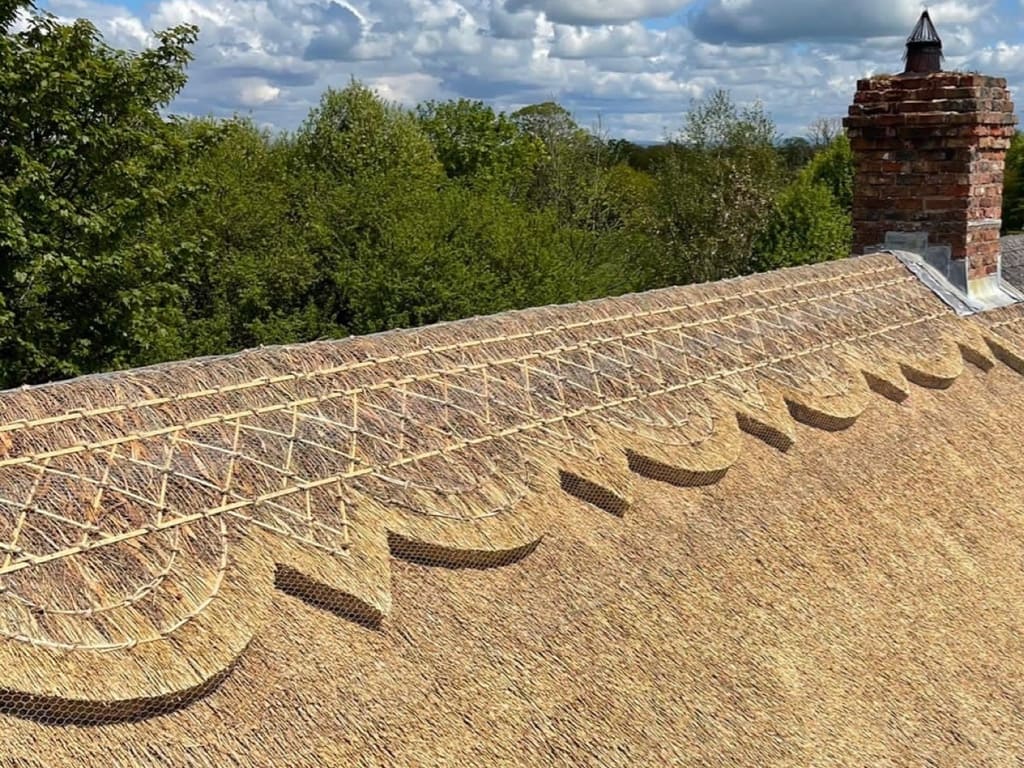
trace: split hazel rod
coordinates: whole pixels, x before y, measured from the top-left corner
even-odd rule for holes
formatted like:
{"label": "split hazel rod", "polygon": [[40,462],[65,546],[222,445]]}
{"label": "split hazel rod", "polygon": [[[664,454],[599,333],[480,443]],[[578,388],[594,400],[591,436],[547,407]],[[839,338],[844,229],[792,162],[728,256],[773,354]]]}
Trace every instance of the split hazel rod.
{"label": "split hazel rod", "polygon": [[[303,381],[360,370],[375,366],[407,361],[434,354],[468,350],[504,342],[532,340],[559,333],[634,319],[647,319],[688,309],[695,309],[729,301],[737,301],[786,289],[791,290],[847,279],[844,274],[786,285],[770,287],[731,296],[726,296],[688,305],[676,305],[646,312],[635,312],[555,326],[503,336],[475,339],[434,347],[430,346],[407,353],[366,360],[308,372],[263,377],[245,382],[127,403],[90,409],[73,409],[61,414],[39,419],[20,419],[0,425],[0,433],[47,426],[101,416],[111,415],[220,395],[236,393],[263,386]],[[775,307],[763,307],[723,317],[700,321],[694,325],[740,317]],[[869,275],[891,271],[893,267],[883,267],[864,272]],[[888,282],[883,285],[912,280],[911,276]],[[830,294],[810,300],[822,299],[837,294]]]}
{"label": "split hazel rod", "polygon": [[874,337],[947,316],[945,312],[937,312],[901,323],[897,323],[856,336],[806,348],[768,360],[690,380],[658,390],[581,408],[560,415],[514,426],[490,434],[464,440],[442,448],[403,458],[378,467],[368,467],[348,473],[296,484],[290,487],[267,493],[252,499],[243,499],[196,513],[176,517],[84,544],[13,562],[0,569],[0,576],[14,573],[33,566],[42,565],[103,547],[111,546],[158,532],[235,512],[302,492],[396,468],[519,434],[635,402],[662,396],[743,373],[755,371],[774,364],[842,346],[848,343]]}
{"label": "split hazel rod", "polygon": [[[32,453],[0,460],[0,469],[87,452],[106,449],[126,443],[160,437],[174,432],[234,422],[240,419],[265,415],[329,402],[372,392],[383,391],[404,385],[434,381],[450,376],[503,367],[516,367],[539,359],[554,358],[569,352],[582,351],[604,344],[674,332],[702,325],[780,308],[773,306],[755,309],[726,318],[718,318],[687,322],[663,327],[637,330],[622,335],[591,340],[540,352],[534,352],[521,356],[468,364],[420,375],[411,375],[315,397],[310,397],[264,406],[252,407],[226,414],[220,414],[192,421],[89,443],[78,444],[59,449]],[[826,299],[862,293],[862,289],[854,288],[825,295],[796,300],[785,305],[789,307],[821,301]],[[870,287],[875,290],[906,282],[907,277]]]}

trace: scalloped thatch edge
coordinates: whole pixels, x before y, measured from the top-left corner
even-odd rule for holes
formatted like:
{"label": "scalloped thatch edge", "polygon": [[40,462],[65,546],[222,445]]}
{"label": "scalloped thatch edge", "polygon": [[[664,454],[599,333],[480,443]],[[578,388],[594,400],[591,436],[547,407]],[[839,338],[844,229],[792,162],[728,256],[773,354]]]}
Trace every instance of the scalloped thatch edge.
{"label": "scalloped thatch edge", "polygon": [[4,711],[22,717],[55,722],[87,724],[128,720],[172,711],[213,690],[229,673],[264,623],[273,620],[273,587],[370,628],[380,628],[391,609],[389,560],[393,555],[423,564],[455,568],[495,567],[525,559],[538,545],[568,495],[613,514],[628,514],[634,473],[680,486],[702,486],[718,482],[742,457],[742,431],[784,452],[796,441],[796,422],[832,432],[850,428],[870,405],[872,392],[902,404],[910,393],[909,383],[933,389],[947,389],[963,373],[965,361],[982,371],[990,371],[997,360],[1024,376],[1024,352],[1013,342],[968,320],[960,320],[937,334],[931,356],[897,356],[884,349],[878,359],[866,361],[845,353],[843,374],[850,379],[846,397],[826,397],[766,381],[758,383],[766,408],[760,410],[716,392],[708,396],[718,416],[715,429],[700,443],[684,444],[653,427],[631,432],[594,421],[590,425],[600,459],[596,464],[546,451],[534,451],[528,459],[538,469],[537,490],[516,509],[516,514],[467,522],[410,517],[365,498],[353,498],[352,512],[376,523],[354,526],[365,537],[349,562],[301,548],[263,531],[250,531],[232,544],[230,574],[218,599],[171,638],[120,652],[58,652],[11,643],[0,644],[0,667],[5,670]]}

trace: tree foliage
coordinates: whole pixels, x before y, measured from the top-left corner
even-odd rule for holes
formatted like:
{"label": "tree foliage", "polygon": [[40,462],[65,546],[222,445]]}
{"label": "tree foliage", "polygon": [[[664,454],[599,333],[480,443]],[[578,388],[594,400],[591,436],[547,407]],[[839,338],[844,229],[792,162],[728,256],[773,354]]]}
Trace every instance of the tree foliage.
{"label": "tree foliage", "polygon": [[655,226],[666,253],[654,267],[653,279],[659,283],[685,283],[747,273],[754,269],[754,247],[771,218],[774,199],[784,184],[785,170],[778,151],[775,126],[759,104],[740,109],[724,91],[716,91],[704,101],[695,103],[686,117],[681,131],[673,140],[674,151],[656,172],[658,201]]}
{"label": "tree foliage", "polygon": [[155,46],[140,53],[112,50],[86,21],[64,26],[45,14],[31,14],[27,29],[14,31],[15,11],[29,6],[7,3],[0,8],[0,386],[261,345],[370,332],[540,304],[565,302],[836,257],[849,248],[850,149],[840,137],[808,154],[809,142],[779,144],[774,124],[759,106],[740,108],[722,91],[694,104],[670,143],[646,148],[584,128],[560,105],[550,101],[503,115],[480,101],[427,102],[412,110],[390,103],[357,82],[327,92],[294,134],[263,131],[247,120],[180,119],[161,114],[182,86],[196,29],[181,26],[158,34]]}
{"label": "tree foliage", "polygon": [[446,102],[429,101],[417,107],[417,114],[421,127],[431,142],[449,179],[457,179],[479,185],[495,185],[513,199],[520,199],[525,195],[544,150],[540,139],[522,130],[516,121],[502,113],[495,113],[493,109],[482,102],[460,99]]}
{"label": "tree foliage", "polygon": [[1017,130],[1012,140],[1006,158],[1004,177],[1003,208],[1003,227],[1004,231],[1018,232],[1024,229],[1024,134]]}
{"label": "tree foliage", "polygon": [[139,236],[147,223],[161,216],[176,198],[162,181],[182,156],[175,129],[159,114],[185,83],[185,67],[196,30],[182,26],[160,33],[157,46],[135,55],[104,46],[92,25],[83,20],[67,26],[48,15],[32,14],[24,31],[13,31],[15,12],[25,4],[6,4],[0,19],[0,302],[0,380],[13,384],[129,364],[160,343],[163,313],[171,311],[180,289],[165,256]]}
{"label": "tree foliage", "polygon": [[812,179],[810,174],[802,174],[797,180],[784,189],[775,202],[766,226],[755,245],[754,268],[760,271],[847,257],[852,251],[852,228],[849,216],[825,184]]}
{"label": "tree foliage", "polygon": [[839,134],[828,144],[821,148],[802,172],[803,176],[811,181],[822,184],[826,187],[841,209],[849,213],[852,209],[854,178],[853,156],[849,140],[845,134]]}
{"label": "tree foliage", "polygon": [[155,247],[168,254],[177,269],[177,283],[186,291],[180,303],[180,319],[158,356],[163,359],[220,352],[226,350],[345,333],[345,327],[336,320],[322,267],[310,245],[315,234],[309,212],[324,201],[318,197],[314,178],[296,163],[295,143],[287,137],[274,137],[243,120],[220,122],[193,119],[175,125],[189,152],[171,182],[189,192],[164,218],[150,222],[146,237]]}

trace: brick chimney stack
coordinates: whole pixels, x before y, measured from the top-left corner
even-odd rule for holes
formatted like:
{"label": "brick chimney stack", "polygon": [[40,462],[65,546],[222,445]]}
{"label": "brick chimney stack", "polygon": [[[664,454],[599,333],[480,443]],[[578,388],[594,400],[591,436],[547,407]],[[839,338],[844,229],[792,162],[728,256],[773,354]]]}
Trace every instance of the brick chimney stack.
{"label": "brick chimney stack", "polygon": [[1016,120],[1005,79],[965,73],[908,71],[900,75],[882,75],[859,81],[854,101],[844,122],[852,145],[856,169],[853,210],[855,254],[886,248],[918,252],[967,295],[980,297],[998,289],[1002,192],[1005,155],[1013,135]]}

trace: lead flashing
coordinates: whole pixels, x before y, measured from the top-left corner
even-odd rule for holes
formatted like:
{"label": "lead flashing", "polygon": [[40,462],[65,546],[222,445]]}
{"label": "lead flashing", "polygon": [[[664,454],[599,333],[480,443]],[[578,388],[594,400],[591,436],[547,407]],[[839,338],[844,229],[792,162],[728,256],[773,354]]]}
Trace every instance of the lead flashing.
{"label": "lead flashing", "polygon": [[907,250],[885,249],[899,260],[926,286],[959,315],[967,316],[1024,302],[1024,293],[1002,280],[999,272],[980,280],[967,281],[966,260],[956,260],[949,258],[948,249],[941,253],[939,248],[931,247],[922,254]]}

